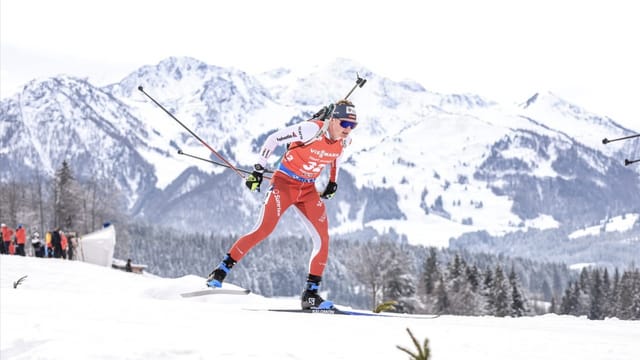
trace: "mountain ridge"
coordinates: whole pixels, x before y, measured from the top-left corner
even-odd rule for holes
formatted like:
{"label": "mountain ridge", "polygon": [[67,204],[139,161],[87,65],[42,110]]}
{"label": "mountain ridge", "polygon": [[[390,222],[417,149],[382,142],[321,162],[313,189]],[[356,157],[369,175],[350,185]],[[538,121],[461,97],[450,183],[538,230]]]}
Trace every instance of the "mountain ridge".
{"label": "mountain ridge", "polygon": [[[210,65],[193,58],[170,57],[154,65],[145,65],[118,82],[98,89],[82,78],[64,77],[29,82],[19,95],[0,101],[0,110],[7,122],[0,131],[3,147],[13,149],[0,154],[3,182],[11,178],[27,178],[42,168],[48,176],[64,158],[84,165],[78,170],[80,179],[98,176],[114,179],[127,198],[130,215],[152,223],[168,224],[184,230],[210,228],[223,233],[238,233],[251,229],[252,215],[260,204],[260,195],[247,192],[238,176],[224,168],[176,155],[178,151],[219,160],[135,89],[140,86],[228,160],[245,168],[252,164],[261,141],[270,132],[285,125],[304,120],[325,104],[343,97],[357,74],[367,79],[367,85],[353,94],[361,124],[354,134],[354,143],[346,154],[337,197],[328,203],[333,234],[394,234],[410,242],[446,246],[451,238],[484,229],[495,235],[541,226],[551,217],[557,226],[574,229],[601,221],[604,217],[640,212],[639,170],[619,164],[623,149],[639,147],[631,142],[619,148],[601,146],[601,134],[611,137],[628,135],[632,132],[608,118],[592,114],[549,93],[539,93],[520,106],[503,105],[474,94],[440,94],[431,92],[416,82],[389,80],[347,59],[340,59],[305,74],[284,69],[252,76],[241,71]],[[285,219],[277,231],[299,233],[295,219]],[[13,134],[38,134],[30,137],[30,146],[16,140]],[[54,134],[60,143],[45,140],[45,134]],[[628,189],[626,194],[615,193],[614,188]],[[579,194],[593,194],[585,200]]]}

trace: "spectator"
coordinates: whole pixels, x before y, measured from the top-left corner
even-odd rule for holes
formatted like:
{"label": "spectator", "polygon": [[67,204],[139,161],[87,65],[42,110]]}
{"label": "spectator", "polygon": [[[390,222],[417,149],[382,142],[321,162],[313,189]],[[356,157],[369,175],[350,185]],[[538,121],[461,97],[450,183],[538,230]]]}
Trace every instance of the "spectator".
{"label": "spectator", "polygon": [[43,245],[38,231],[36,231],[32,234],[31,241],[34,251],[35,256],[41,258],[45,256],[45,246]]}
{"label": "spectator", "polygon": [[68,256],[69,260],[73,260],[75,255],[78,244],[77,241],[77,233],[72,233],[69,238],[69,245]]}
{"label": "spectator", "polygon": [[51,243],[53,250],[53,257],[55,258],[59,258],[62,256],[63,252],[61,241],[60,228],[58,225],[53,231],[51,234]]}
{"label": "spectator", "polygon": [[49,258],[53,256],[53,246],[51,241],[52,235],[51,231],[47,231],[45,235],[45,257],[49,257]]}
{"label": "spectator", "polygon": [[1,225],[2,238],[3,242],[3,249],[5,254],[11,254],[9,250],[12,244],[11,245],[12,239],[13,233],[14,233],[12,229],[5,224],[3,222]]}
{"label": "spectator", "polygon": [[19,224],[17,228],[15,233],[16,241],[16,254],[21,256],[25,256],[26,231],[22,224]]}
{"label": "spectator", "polygon": [[4,236],[4,230],[6,225],[3,223],[1,224],[0,235],[0,254],[4,254],[6,253],[5,250],[3,238]]}
{"label": "spectator", "polygon": [[132,268],[131,259],[128,259],[126,264],[125,266],[125,270],[128,272],[132,272]]}
{"label": "spectator", "polygon": [[61,246],[62,250],[61,256],[63,259],[67,259],[68,245],[68,239],[63,231],[60,231]]}

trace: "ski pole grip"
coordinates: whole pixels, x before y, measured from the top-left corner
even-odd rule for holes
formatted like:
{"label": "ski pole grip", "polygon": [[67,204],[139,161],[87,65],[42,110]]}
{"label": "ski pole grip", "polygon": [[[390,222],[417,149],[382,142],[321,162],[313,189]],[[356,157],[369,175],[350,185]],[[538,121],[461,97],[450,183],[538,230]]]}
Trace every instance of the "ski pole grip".
{"label": "ski pole grip", "polygon": [[347,94],[344,98],[346,100],[352,94],[355,89],[359,87],[362,88],[366,82],[367,80],[363,78],[360,77],[358,73],[357,76],[356,83],[353,87]]}

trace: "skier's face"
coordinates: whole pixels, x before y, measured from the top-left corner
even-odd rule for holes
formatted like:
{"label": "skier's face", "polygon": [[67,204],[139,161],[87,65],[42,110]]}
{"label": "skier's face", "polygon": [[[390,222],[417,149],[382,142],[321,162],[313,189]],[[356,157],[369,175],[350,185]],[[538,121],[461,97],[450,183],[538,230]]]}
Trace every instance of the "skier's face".
{"label": "skier's face", "polygon": [[337,140],[346,138],[350,133],[356,126],[357,122],[346,120],[333,118],[330,125],[329,129],[330,133],[332,139]]}

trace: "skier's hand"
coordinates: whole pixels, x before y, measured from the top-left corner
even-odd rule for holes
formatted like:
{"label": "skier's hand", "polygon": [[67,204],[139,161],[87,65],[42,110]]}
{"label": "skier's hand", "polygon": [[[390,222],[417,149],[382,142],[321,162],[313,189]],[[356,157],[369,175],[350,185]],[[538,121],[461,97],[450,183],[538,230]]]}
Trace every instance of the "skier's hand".
{"label": "skier's hand", "polygon": [[254,166],[254,170],[247,178],[245,182],[245,185],[252,191],[260,191],[260,186],[263,179],[264,168],[259,164],[255,164]]}
{"label": "skier's hand", "polygon": [[320,196],[325,199],[329,199],[333,198],[337,190],[338,185],[334,182],[330,181],[327,185],[324,191]]}

